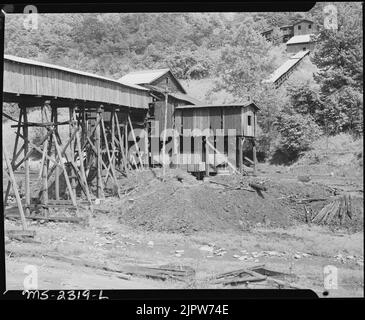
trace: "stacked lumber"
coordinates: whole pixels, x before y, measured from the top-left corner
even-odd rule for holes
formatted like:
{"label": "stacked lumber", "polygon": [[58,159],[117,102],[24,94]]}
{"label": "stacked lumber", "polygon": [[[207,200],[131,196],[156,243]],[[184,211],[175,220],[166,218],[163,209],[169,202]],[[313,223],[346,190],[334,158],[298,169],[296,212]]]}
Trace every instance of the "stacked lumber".
{"label": "stacked lumber", "polygon": [[325,206],[312,218],[312,222],[322,224],[328,224],[336,219],[342,224],[347,216],[352,220],[352,214],[351,195],[344,195],[337,198],[329,203]]}

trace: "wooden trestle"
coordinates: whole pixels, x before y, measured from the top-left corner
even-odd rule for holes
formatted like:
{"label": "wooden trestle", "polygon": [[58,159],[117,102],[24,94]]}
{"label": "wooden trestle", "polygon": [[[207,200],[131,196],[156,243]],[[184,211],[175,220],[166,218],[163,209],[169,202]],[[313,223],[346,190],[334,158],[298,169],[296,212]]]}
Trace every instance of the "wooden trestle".
{"label": "wooden trestle", "polygon": [[[4,198],[4,210],[7,203],[12,184],[18,203],[19,211],[28,216],[37,208],[42,216],[49,217],[49,208],[69,205],[77,210],[79,202],[86,203],[92,208],[94,198],[105,198],[106,186],[117,196],[121,197],[118,180],[119,176],[128,176],[130,170],[135,167],[143,169],[143,162],[138,151],[136,160],[133,156],[128,156],[128,131],[133,139],[133,144],[137,145],[129,108],[80,105],[68,106],[69,112],[69,117],[67,121],[59,122],[58,117],[59,109],[64,107],[47,102],[41,106],[41,119],[37,122],[32,122],[28,120],[27,112],[36,106],[18,102],[20,113],[17,120],[3,113],[3,116],[15,121],[16,137],[11,159],[7,155],[6,150],[3,149],[3,156],[6,160],[9,177]],[[41,153],[41,165],[35,182],[41,188],[34,188],[34,180],[31,184],[30,159],[34,151]],[[24,169],[24,193],[23,202],[21,205],[14,173],[21,168]],[[43,134],[37,143],[31,140],[29,131],[33,128],[42,128]],[[59,128],[65,125],[69,127],[68,137],[62,140]],[[36,195],[33,190],[37,190]]]}

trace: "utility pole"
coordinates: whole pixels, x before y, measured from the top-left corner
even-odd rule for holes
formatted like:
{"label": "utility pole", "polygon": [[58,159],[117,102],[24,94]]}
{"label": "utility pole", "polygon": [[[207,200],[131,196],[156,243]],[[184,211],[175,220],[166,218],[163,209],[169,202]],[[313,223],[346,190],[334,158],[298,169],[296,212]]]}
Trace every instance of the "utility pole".
{"label": "utility pole", "polygon": [[162,148],[163,166],[163,182],[165,178],[166,165],[165,164],[165,148],[167,132],[167,117],[168,99],[168,77],[166,77],[165,97],[165,108],[164,121],[164,125],[163,144]]}

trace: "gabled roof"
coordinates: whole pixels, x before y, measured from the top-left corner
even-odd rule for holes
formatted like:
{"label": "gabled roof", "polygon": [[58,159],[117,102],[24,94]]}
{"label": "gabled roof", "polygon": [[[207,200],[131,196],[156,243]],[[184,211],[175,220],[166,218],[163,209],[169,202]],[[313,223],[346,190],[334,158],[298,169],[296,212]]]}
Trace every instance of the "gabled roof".
{"label": "gabled roof", "polygon": [[314,21],[307,19],[304,19],[300,20],[294,23],[293,25],[296,25],[305,21],[312,23],[314,23]]}
{"label": "gabled roof", "polygon": [[121,84],[127,87],[129,87],[140,90],[146,91],[146,88],[133,84],[126,83],[123,81],[117,81],[113,79],[82,71],[64,67],[62,66],[46,63],[38,61],[20,57],[11,55],[4,55],[4,60],[12,61],[13,62],[43,67],[62,71],[75,74],[107,81]]}
{"label": "gabled roof", "polygon": [[125,75],[118,80],[119,81],[123,83],[128,83],[133,85],[137,85],[150,84],[162,77],[168,73],[172,74],[171,75],[177,83],[183,93],[187,93],[181,84],[173,74],[170,69],[166,68],[163,69],[142,70],[131,72]]}
{"label": "gabled roof", "polygon": [[313,42],[313,40],[311,40],[311,36],[315,36],[312,34],[307,34],[305,35],[298,35],[294,36],[288,40],[286,44],[291,44],[306,43]]}
{"label": "gabled roof", "polygon": [[167,69],[162,69],[144,70],[131,72],[118,79],[118,81],[122,81],[126,83],[137,84],[149,84],[155,80],[156,80],[171,70]]}

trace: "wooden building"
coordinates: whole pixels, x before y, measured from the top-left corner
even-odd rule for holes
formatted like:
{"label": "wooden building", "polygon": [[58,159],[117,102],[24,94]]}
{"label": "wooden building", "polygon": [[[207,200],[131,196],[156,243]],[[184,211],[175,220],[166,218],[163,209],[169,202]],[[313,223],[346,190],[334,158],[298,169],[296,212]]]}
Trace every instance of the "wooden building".
{"label": "wooden building", "polygon": [[[302,19],[290,25],[284,25],[279,27],[280,31],[282,34],[282,42],[287,44],[288,52],[293,53],[297,52],[301,50],[313,50],[312,44],[307,44],[306,46],[298,45],[292,45],[291,41],[292,43],[303,40],[308,38],[298,37],[296,36],[301,36],[313,34],[317,33],[317,26],[312,20],[306,19]],[[260,34],[265,37],[268,41],[272,41],[273,28],[265,31]],[[309,43],[309,41],[307,40],[304,42]]]}
{"label": "wooden building", "polygon": [[[241,170],[244,156],[243,153],[243,148],[245,141],[251,143],[253,150],[253,163],[256,162],[255,140],[257,129],[257,113],[259,109],[253,101],[247,101],[243,103],[222,105],[224,104],[205,104],[180,106],[175,109],[173,122],[174,128],[180,136],[180,146],[183,146],[184,131],[190,130],[193,138],[201,138],[203,143],[197,139],[200,148],[195,148],[194,144],[196,140],[193,139],[190,150],[179,150],[183,154],[189,154],[189,151],[194,154],[195,161],[191,167],[182,165],[190,171],[205,171],[207,175],[211,172],[216,172],[218,167],[224,163],[234,170],[235,167]],[[218,145],[218,140],[221,140],[222,144]]]}
{"label": "wooden building", "polygon": [[129,73],[118,80],[123,83],[141,86],[149,90],[152,97],[152,101],[149,105],[148,119],[152,127],[155,127],[155,122],[158,121],[159,125],[159,134],[161,133],[164,127],[165,115],[165,111],[167,106],[167,128],[172,128],[173,124],[172,122],[174,110],[177,106],[200,104],[202,102],[186,94],[186,91],[182,85],[174,75],[170,69],[156,69],[154,70],[146,70],[133,72]]}
{"label": "wooden building", "polygon": [[307,19],[303,19],[293,24],[293,30],[294,36],[312,34],[317,32],[317,25],[311,20]]}
{"label": "wooden building", "polygon": [[[180,161],[181,155],[195,156],[193,161],[188,162],[186,169],[195,172],[214,173],[219,166],[228,164],[232,170],[242,169],[243,146],[245,138],[253,144],[253,163],[255,163],[255,141],[258,108],[251,100],[241,104],[219,105],[208,105],[187,95],[186,91],[169,69],[150,70],[128,74],[117,81],[89,73],[54,65],[13,56],[4,56],[4,75],[3,102],[17,104],[20,110],[19,119],[14,119],[11,115],[2,114],[15,123],[12,127],[16,129],[16,139],[11,158],[3,147],[3,156],[6,162],[9,179],[4,198],[6,205],[11,185],[15,191],[17,183],[14,178],[14,171],[24,166],[24,174],[25,200],[17,196],[18,208],[28,215],[35,210],[42,211],[44,216],[48,216],[49,209],[66,204],[77,210],[77,198],[85,196],[88,204],[92,207],[92,197],[105,198],[105,191],[121,197],[118,175],[128,176],[131,169],[143,170],[145,166],[155,164],[155,150],[159,161],[161,149],[164,156]],[[179,141],[188,143],[188,149],[174,149],[174,154],[164,153],[168,141],[160,136],[164,128],[176,130]],[[32,189],[29,160],[35,150],[42,155],[38,180],[34,182],[40,188]],[[29,131],[33,128],[43,128],[44,136],[37,142],[31,141]],[[31,108],[41,108],[41,119],[35,122],[28,121],[28,113]],[[67,109],[68,120],[60,122],[58,116],[60,107]],[[60,126],[68,126],[68,138],[61,138],[59,130]],[[185,133],[188,129],[195,130],[195,134],[186,138]],[[205,129],[212,130],[213,134],[196,133]],[[139,129],[143,133],[149,133],[143,136],[138,134]]]}

